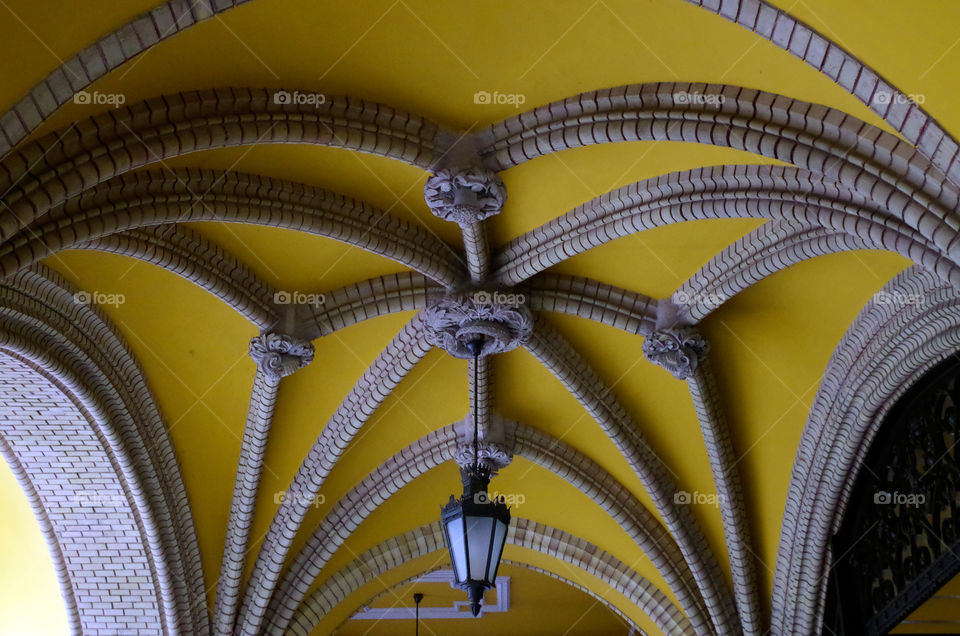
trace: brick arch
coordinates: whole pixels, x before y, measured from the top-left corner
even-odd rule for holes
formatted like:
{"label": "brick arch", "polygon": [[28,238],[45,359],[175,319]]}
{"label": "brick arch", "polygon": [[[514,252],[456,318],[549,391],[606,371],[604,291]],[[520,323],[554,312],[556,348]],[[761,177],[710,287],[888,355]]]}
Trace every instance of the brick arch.
{"label": "brick arch", "polygon": [[[87,576],[71,551],[83,541],[68,534],[57,517],[76,503],[75,510],[85,511],[85,496],[101,504],[96,486],[87,484],[92,493],[70,492],[74,475],[80,484],[84,473],[97,475],[109,500],[94,510],[125,530],[116,540],[118,550],[138,551],[135,575],[123,567],[123,553],[111,554],[109,545],[96,544],[105,554],[105,567],[116,559],[116,571],[124,576],[143,576],[146,581],[104,579],[104,589],[113,590],[112,584],[138,584],[137,589],[149,589],[158,625],[168,632],[206,633],[208,626],[204,584],[193,522],[173,451],[154,402],[140,370],[120,336],[97,309],[76,301],[76,291],[52,271],[38,266],[0,284],[0,350],[4,355],[7,387],[19,376],[43,404],[40,418],[4,436],[42,504],[66,564],[79,621],[86,626],[95,620],[93,591],[76,583]],[[28,454],[16,434],[30,431],[50,438],[38,446],[48,445],[55,454],[58,448],[70,460],[46,465],[44,456]],[[70,494],[71,499],[57,496],[57,489]]]}
{"label": "brick arch", "polygon": [[[0,434],[0,455],[10,468],[28,501],[30,507],[39,525],[52,560],[70,628],[72,634],[81,634],[83,626],[66,559],[62,548],[58,541],[58,528],[52,523],[40,493],[32,481],[32,473],[27,470],[21,462],[17,453],[6,440],[3,434]],[[16,406],[15,398],[11,403],[11,407]],[[49,496],[48,492],[43,492],[44,498]],[[6,387],[2,393],[7,393]]]}
{"label": "brick arch", "polygon": [[[90,414],[84,412],[70,399],[63,388],[36,367],[6,348],[10,341],[0,346],[0,391],[3,401],[0,437],[20,481],[36,497],[31,503],[42,526],[49,527],[48,539],[74,633],[107,634],[144,629],[156,633],[176,628],[175,617],[165,615],[162,587],[144,541],[144,531],[133,498],[107,445],[98,435]],[[104,607],[116,612],[107,614]]]}
{"label": "brick arch", "polygon": [[[900,396],[927,371],[960,349],[960,292],[915,265],[894,277],[862,311],[835,350],[824,375],[801,438],[789,486],[774,581],[772,625],[775,633],[787,634],[820,632],[823,615],[827,570],[831,556],[828,538],[837,530],[845,508],[846,500],[870,443],[887,413]],[[897,302],[897,298],[919,299],[919,302]]]}

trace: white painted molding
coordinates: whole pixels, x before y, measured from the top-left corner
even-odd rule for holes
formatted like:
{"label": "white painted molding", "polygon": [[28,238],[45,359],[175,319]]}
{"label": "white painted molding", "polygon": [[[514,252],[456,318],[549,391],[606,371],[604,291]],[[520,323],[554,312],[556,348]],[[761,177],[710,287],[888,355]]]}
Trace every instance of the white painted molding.
{"label": "white painted molding", "polygon": [[[371,608],[365,607],[352,616],[350,620],[410,620],[415,618],[414,608],[404,607]],[[474,618],[471,613],[469,601],[455,601],[452,607],[420,607],[420,620],[433,619],[467,619]],[[478,619],[489,613],[506,613],[510,608],[511,580],[509,576],[498,576],[496,580],[496,597],[497,601],[495,605],[483,604]],[[426,573],[412,583],[449,583],[452,588],[459,589],[454,580],[454,574],[452,570],[437,570]]]}

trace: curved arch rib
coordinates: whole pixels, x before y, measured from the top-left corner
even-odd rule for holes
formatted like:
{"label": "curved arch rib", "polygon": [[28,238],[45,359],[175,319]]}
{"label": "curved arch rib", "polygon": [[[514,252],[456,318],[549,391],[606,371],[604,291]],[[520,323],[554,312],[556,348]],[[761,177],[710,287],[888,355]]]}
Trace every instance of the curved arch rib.
{"label": "curved arch rib", "polygon": [[911,143],[956,185],[960,185],[960,147],[955,139],[931,116],[919,105],[875,71],[836,43],[784,11],[763,0],[721,0],[717,2],[702,0],[686,0],[752,31],[802,60],[831,79],[866,105]]}
{"label": "curved arch rib", "polygon": [[122,480],[141,531],[141,542],[150,557],[150,567],[157,577],[162,609],[168,629],[203,634],[208,630],[204,581],[189,505],[166,430],[134,358],[118,333],[96,308],[76,302],[76,291],[54,273],[38,266],[0,284],[0,329],[3,335],[3,349],[41,370],[90,415],[88,419],[96,425],[96,432]]}
{"label": "curved arch rib", "polygon": [[[617,615],[632,629],[639,633],[640,626],[622,610],[601,595],[581,584],[570,579],[540,567],[509,559],[502,559],[501,564],[522,568],[548,577],[563,583],[586,594],[605,606],[609,611]],[[362,607],[372,607],[376,601],[388,595],[396,597],[395,590],[417,582],[427,574],[442,568],[433,568],[392,586],[388,590],[378,593],[360,605]],[[341,629],[351,619],[347,618],[334,631]]]}
{"label": "curved arch rib", "polygon": [[737,461],[710,361],[708,357],[700,361],[692,376],[686,380],[699,422],[710,463],[714,481],[720,499],[721,515],[734,586],[734,594],[744,634],[763,634],[762,618],[756,576],[756,571],[742,486],[736,467]]}
{"label": "curved arch rib", "polygon": [[673,494],[676,490],[671,484],[661,461],[645,442],[636,424],[626,411],[611,395],[609,390],[596,374],[570,345],[542,319],[538,318],[527,348],[534,357],[546,367],[581,404],[610,438],[640,479],[694,574],[717,632],[721,634],[732,634],[738,632],[736,612],[716,559],[688,509],[675,503]]}
{"label": "curved arch rib", "polygon": [[324,294],[323,304],[305,306],[298,320],[297,333],[302,334],[305,339],[312,340],[368,319],[397,312],[418,310],[425,308],[431,295],[443,291],[442,287],[432,284],[422,275],[410,272],[398,272],[358,282]]}
{"label": "curved arch rib", "polygon": [[583,585],[546,569],[509,559],[502,559],[501,563],[521,567],[557,580],[583,592],[594,598],[612,612],[620,617],[639,634],[639,626],[621,609],[595,592]]}
{"label": "curved arch rib", "polygon": [[311,342],[278,333],[264,333],[250,341],[249,352],[257,366],[242,439],[228,521],[214,611],[214,633],[218,636],[232,636],[241,592],[241,580],[249,545],[257,494],[260,484],[268,438],[281,380],[312,361],[315,352]]}
{"label": "curved arch rib", "polygon": [[[913,147],[901,139],[837,110],[759,91],[720,85],[688,84],[649,84],[625,86],[578,95],[508,119],[478,133],[477,144],[488,168],[502,170],[544,154],[591,144],[626,141],[663,140],[694,142],[744,150],[790,163],[841,183],[870,197],[873,201],[915,229],[924,229],[939,248],[960,260],[960,215],[960,190]],[[676,95],[694,93],[715,96],[711,103],[677,103]]]}
{"label": "curved arch rib", "polygon": [[528,287],[530,295],[530,308],[536,311],[549,311],[573,315],[625,330],[629,333],[647,335],[655,328],[657,301],[641,294],[586,278],[548,273],[543,273],[530,280]]}
{"label": "curved arch rib", "polygon": [[152,226],[193,221],[214,221],[242,223],[297,230],[338,240],[396,261],[416,270],[446,286],[456,286],[464,277],[463,267],[452,248],[426,232],[361,202],[305,185],[238,173],[187,169],[170,173],[149,171],[127,174],[99,185],[54,210],[44,219],[11,237],[0,246],[0,275],[7,275],[60,250],[119,232]]}
{"label": "curved arch rib", "polygon": [[241,580],[246,559],[257,494],[263,466],[263,461],[281,378],[277,375],[266,373],[259,365],[254,380],[241,446],[229,515],[213,616],[213,627],[215,636],[231,636],[233,630],[241,595]]}
{"label": "curved arch rib", "polygon": [[78,93],[123,64],[162,41],[201,22],[245,3],[250,0],[171,0],[141,15],[87,47],[62,64],[29,92],[0,118],[0,157],[6,155],[11,149],[42,125],[49,117]]}
{"label": "curved arch rib", "polygon": [[896,252],[934,271],[943,278],[960,285],[959,261],[945,256],[929,237],[905,225],[884,211],[870,207],[869,201],[809,172],[790,168],[766,166],[723,166],[675,173],[629,185],[595,199],[511,241],[494,258],[494,277],[504,284],[515,284],[567,258],[632,233],[672,223],[713,218],[769,218],[833,229],[858,237],[880,248]]}
{"label": "curved arch rib", "polygon": [[259,328],[264,329],[275,326],[279,319],[274,307],[274,290],[231,254],[190,229],[175,225],[151,226],[114,234],[73,245],[71,249],[97,250],[132,257],[166,269],[201,287],[221,300]]}
{"label": "curved arch rib", "polygon": [[490,271],[490,249],[485,227],[482,221],[469,225],[461,225],[461,230],[466,258],[471,281],[474,285],[481,285],[488,280]]}
{"label": "curved arch rib", "polygon": [[292,481],[286,497],[275,515],[256,560],[234,633],[252,636],[259,634],[268,604],[273,593],[285,559],[307,512],[327,476],[354,436],[390,393],[431,348],[424,337],[421,318],[418,313],[397,335],[378,356],[341,404],[310,450]]}
{"label": "curved arch rib", "polygon": [[876,249],[876,246],[855,236],[829,229],[784,221],[770,221],[747,234],[715,256],[676,291],[669,300],[678,308],[678,321],[687,324],[696,324],[737,294],[766,277],[807,259],[842,251]]}
{"label": "curved arch rib", "polygon": [[[592,544],[558,529],[518,518],[511,523],[507,537],[508,543],[546,554],[583,570],[599,579],[634,602],[665,634],[681,636],[689,633],[690,625],[681,612],[653,585],[626,565]],[[310,596],[294,618],[290,631],[296,634],[309,634],[328,611],[365,584],[405,562],[444,549],[440,522],[434,522],[388,540],[367,551],[328,579]]]}
{"label": "curved arch rib", "polygon": [[30,143],[0,162],[0,191],[10,191],[3,199],[8,208],[0,216],[0,239],[5,240],[22,227],[45,215],[50,209],[108,179],[177,156],[205,150],[258,143],[300,143],[340,148],[384,156],[428,170],[447,150],[439,145],[450,138],[434,123],[384,105],[343,97],[328,97],[321,106],[278,104],[273,100],[275,90],[228,88],[170,95],[110,111],[58,134],[52,134]]}

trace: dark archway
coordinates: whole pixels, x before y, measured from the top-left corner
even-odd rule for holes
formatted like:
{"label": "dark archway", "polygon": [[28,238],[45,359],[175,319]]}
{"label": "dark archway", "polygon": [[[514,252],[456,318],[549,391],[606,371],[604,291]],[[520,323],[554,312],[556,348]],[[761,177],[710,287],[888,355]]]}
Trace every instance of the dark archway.
{"label": "dark archway", "polygon": [[960,357],[953,355],[923,376],[900,399],[884,420],[869,449],[850,495],[841,526],[833,538],[834,562],[830,577],[824,634],[876,635],[887,633],[960,571],[960,448],[956,448],[960,438]]}

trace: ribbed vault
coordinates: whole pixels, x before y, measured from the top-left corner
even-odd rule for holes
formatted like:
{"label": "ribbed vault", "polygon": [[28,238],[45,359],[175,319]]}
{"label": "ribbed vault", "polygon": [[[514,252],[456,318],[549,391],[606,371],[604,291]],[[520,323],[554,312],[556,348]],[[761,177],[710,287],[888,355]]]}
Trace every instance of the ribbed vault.
{"label": "ribbed vault", "polygon": [[[506,559],[534,576],[552,576],[643,632],[710,636],[819,633],[831,543],[866,448],[886,412],[913,380],[960,348],[960,145],[930,113],[838,43],[762,0],[673,3],[723,42],[760,42],[767,60],[809,75],[812,88],[731,80],[708,65],[703,77],[650,78],[639,72],[599,86],[555,77],[552,92],[494,117],[460,104],[422,106],[399,89],[393,103],[377,88],[378,66],[342,52],[351,78],[258,89],[261,69],[222,85],[207,85],[202,71],[181,85],[157,74],[157,90],[147,90],[137,64],[157,72],[151,57],[217,49],[210,29],[264,16],[258,3],[170,0],[67,56],[0,117],[0,383],[7,394],[0,449],[23,485],[50,546],[74,634],[130,629],[140,633],[236,635],[353,633],[350,614],[445,561],[434,497],[464,450],[460,419],[476,407],[483,436],[515,460],[494,481],[542,497],[514,516]],[[819,351],[787,361],[818,381],[803,394],[771,369],[775,352],[734,327],[760,314],[809,325]],[[511,331],[491,354],[465,365],[442,334],[457,313],[490,308]],[[773,477],[783,496],[764,498],[752,452],[798,404],[802,411],[781,443],[793,465]],[[762,366],[793,395],[761,433],[747,426],[744,404],[769,388],[746,379],[746,365]],[[830,285],[828,263],[851,285],[850,301],[828,318],[777,315],[776,299],[847,296]],[[100,621],[96,603],[120,590],[144,613]],[[653,254],[669,275],[622,257],[630,247]],[[125,72],[133,100],[82,107],[91,95],[123,95]],[[89,577],[83,540],[97,545],[104,573]],[[81,483],[110,499],[90,502],[59,487]],[[398,2],[384,12],[406,11],[425,25],[426,4]],[[564,518],[552,493],[573,493],[577,513]],[[593,188],[573,168],[587,165],[607,185]],[[85,514],[110,522],[78,529],[70,524]],[[643,165],[645,153],[663,153],[665,169]],[[278,7],[276,21],[293,24],[299,13]],[[690,494],[712,496],[713,505],[691,505]],[[42,440],[53,440],[47,456],[30,451]],[[447,186],[474,203],[453,205]],[[575,411],[567,429],[549,420]],[[606,174],[631,152],[623,173]],[[131,548],[112,553],[108,538]]]}

